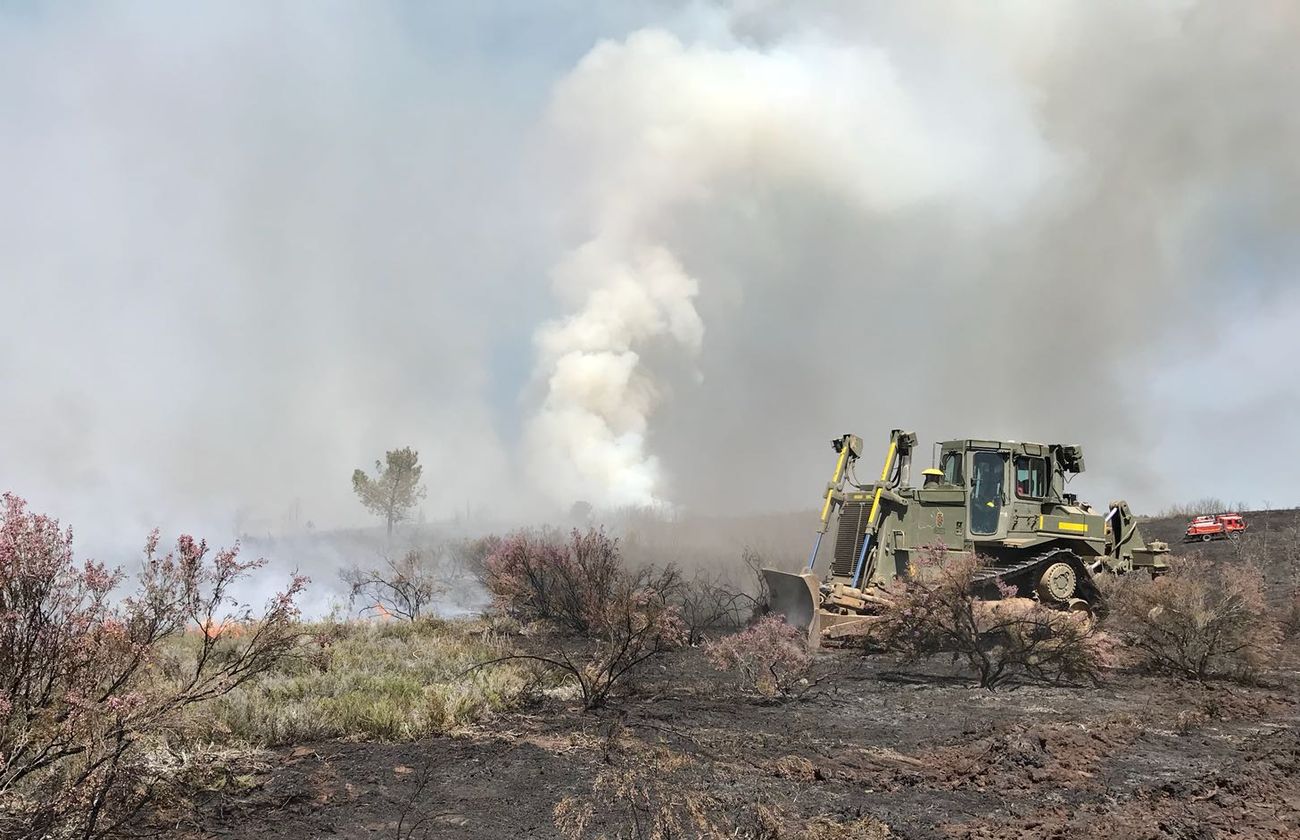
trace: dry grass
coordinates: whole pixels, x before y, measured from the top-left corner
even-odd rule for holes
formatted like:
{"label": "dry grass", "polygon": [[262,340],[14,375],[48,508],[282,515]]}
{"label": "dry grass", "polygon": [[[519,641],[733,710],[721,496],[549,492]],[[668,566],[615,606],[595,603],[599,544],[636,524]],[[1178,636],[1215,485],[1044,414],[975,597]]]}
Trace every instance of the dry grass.
{"label": "dry grass", "polygon": [[[691,837],[750,838],[757,840],[889,840],[895,836],[888,825],[868,815],[841,816],[800,814],[796,803],[779,802],[743,783],[733,767],[701,755],[692,755],[661,744],[645,744],[616,727],[610,731],[601,767],[588,794],[564,797],[552,809],[557,833],[568,840],[609,840],[613,838],[642,838],[660,840]],[[812,763],[790,755],[784,760],[795,772],[784,778],[811,778]]]}
{"label": "dry grass", "polygon": [[481,620],[404,622],[305,625],[297,657],[193,714],[189,722],[199,737],[269,746],[332,738],[407,740],[456,729],[529,701],[543,677],[527,662],[510,662],[464,674],[474,664],[510,653],[508,640]]}
{"label": "dry grass", "polygon": [[1208,515],[1233,511],[1240,511],[1249,509],[1249,503],[1240,500],[1227,502],[1217,497],[1205,497],[1183,503],[1170,505],[1160,511],[1155,518],[1171,518],[1180,517],[1189,518],[1200,515]]}

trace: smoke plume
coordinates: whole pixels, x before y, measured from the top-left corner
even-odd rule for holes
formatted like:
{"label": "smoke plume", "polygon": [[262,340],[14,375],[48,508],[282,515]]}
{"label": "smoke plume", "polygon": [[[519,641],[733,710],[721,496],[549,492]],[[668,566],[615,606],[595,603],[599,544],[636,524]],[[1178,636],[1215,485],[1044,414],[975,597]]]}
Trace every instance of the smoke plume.
{"label": "smoke plume", "polygon": [[[1180,396],[1156,398],[1156,381],[1194,377],[1175,349],[1228,335],[1283,289],[1281,276],[1242,265],[1261,244],[1290,266],[1296,254],[1275,235],[1295,225],[1296,169],[1281,138],[1300,139],[1280,78],[1288,61],[1283,32],[1296,32],[1297,15],[1281,6],[1257,9],[1248,23],[1214,4],[987,4],[955,13],[945,4],[776,3],[737,3],[596,45],[554,89],[546,123],[577,176],[568,193],[578,235],[587,237],[551,275],[558,299],[573,313],[539,330],[537,378],[545,392],[531,427],[534,474],[561,499],[583,496],[618,504],[669,500],[699,508],[744,488],[760,488],[737,505],[798,504],[825,465],[817,442],[851,428],[881,441],[891,426],[918,427],[925,438],[999,437],[1087,443],[1100,492],[1145,500],[1176,497],[1188,475],[1155,466],[1189,444]],[[1240,291],[1244,312],[1202,301],[1226,284]],[[1248,446],[1232,455],[1262,465],[1262,453]]]}
{"label": "smoke plume", "polygon": [[827,440],[849,430],[882,442],[891,427],[914,427],[925,441],[973,435],[1082,443],[1088,450],[1085,498],[1126,497],[1140,509],[1207,495],[1294,503],[1284,442],[1300,411],[1300,391],[1280,361],[1299,353],[1300,95],[1292,82],[1300,13],[1284,2],[862,3],[839,0],[546,4],[264,3],[151,7],[109,0],[72,6],[7,5],[0,13],[0,271],[3,485],[78,527],[87,550],[109,560],[138,545],[150,527],[201,532],[214,541],[368,525],[348,477],[396,446],[418,448],[429,482],[425,519],[544,520],[581,498],[601,507],[661,503],[693,511],[799,509],[810,505],[829,470]]}
{"label": "smoke plume", "polygon": [[[939,201],[986,205],[1003,213],[1031,188],[1046,155],[1027,123],[966,129],[948,113],[905,86],[886,56],[879,49],[831,44],[819,39],[781,41],[769,47],[686,45],[667,32],[651,30],[597,46],[558,87],[549,116],[554,129],[589,161],[583,198],[593,237],[566,257],[554,271],[555,290],[576,312],[538,332],[539,375],[546,380],[546,395],[533,427],[536,475],[551,477],[560,496],[587,495],[617,506],[663,502],[661,469],[647,442],[650,419],[663,390],[662,379],[639,351],[667,343],[694,365],[705,331],[695,304],[700,282],[686,272],[666,236],[673,214],[708,201],[735,200],[754,206],[754,181],[773,188],[814,189],[840,198],[854,213],[888,214]],[[1014,150],[1022,161],[1017,175],[992,182],[997,156]],[[980,200],[997,187],[997,200]],[[697,377],[692,387],[712,386]]]}

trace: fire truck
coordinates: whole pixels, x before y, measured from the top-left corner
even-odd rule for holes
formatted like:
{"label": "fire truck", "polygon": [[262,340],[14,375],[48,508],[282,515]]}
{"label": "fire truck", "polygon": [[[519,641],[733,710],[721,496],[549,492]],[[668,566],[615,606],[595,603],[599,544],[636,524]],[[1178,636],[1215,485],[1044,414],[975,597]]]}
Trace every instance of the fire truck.
{"label": "fire truck", "polygon": [[1187,526],[1184,541],[1189,542],[1198,540],[1206,542],[1217,539],[1237,539],[1248,527],[1244,517],[1238,513],[1223,513],[1219,514],[1196,516]]}

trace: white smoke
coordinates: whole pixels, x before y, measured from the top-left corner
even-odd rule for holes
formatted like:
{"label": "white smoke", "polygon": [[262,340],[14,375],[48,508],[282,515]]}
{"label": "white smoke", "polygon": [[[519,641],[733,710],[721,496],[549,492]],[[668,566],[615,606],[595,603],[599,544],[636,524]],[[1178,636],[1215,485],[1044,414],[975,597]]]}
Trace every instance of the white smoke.
{"label": "white smoke", "polygon": [[692,354],[700,348],[704,328],[692,303],[699,286],[665,248],[597,239],[576,250],[554,271],[558,289],[583,300],[582,309],[570,318],[544,327],[536,340],[548,375],[546,399],[533,425],[540,476],[551,476],[560,498],[578,499],[596,494],[605,504],[632,505],[655,503],[660,468],[645,446],[648,420],[659,394],[636,349],[665,336]]}
{"label": "white smoke", "polygon": [[[936,202],[975,205],[998,216],[1020,205],[1051,164],[1026,114],[1004,111],[996,98],[988,103],[994,114],[974,121],[947,96],[953,91],[913,89],[906,86],[888,55],[867,43],[838,45],[813,32],[797,31],[762,48],[736,41],[686,43],[664,30],[642,30],[621,41],[598,44],[557,88],[549,116],[553,132],[579,159],[584,176],[577,190],[589,240],[568,254],[552,273],[554,292],[573,313],[537,332],[538,370],[546,392],[530,429],[533,474],[558,502],[585,497],[609,506],[663,503],[663,475],[650,443],[651,419],[669,387],[645,351],[693,360],[701,350],[706,330],[695,305],[700,283],[663,235],[676,213],[725,193],[729,200],[746,201],[755,184],[794,184],[840,195],[863,212],[885,214]],[[1018,165],[1009,171],[998,161],[1013,154]],[[813,278],[790,277],[792,283],[816,284]]]}
{"label": "white smoke", "polygon": [[913,426],[925,440],[968,435],[1080,442],[1088,447],[1087,499],[1125,496],[1143,511],[1196,495],[1291,499],[1288,465],[1275,465],[1300,403],[1295,378],[1275,369],[1300,310],[1294,288],[1300,260],[1300,86],[1291,83],[1300,13],[1295,4],[1122,0],[861,3],[856,0],[602,0],[584,3],[153,4],[95,0],[58,6],[0,5],[0,289],[9,319],[0,335],[2,485],[77,527],[83,550],[102,559],[132,558],[148,529],[193,530],[215,541],[374,524],[350,491],[349,475],[397,445],[418,448],[428,476],[427,519],[544,518],[580,497],[599,505],[664,501],[688,510],[800,508],[825,478],[826,437],[851,430],[878,441],[890,427]]}

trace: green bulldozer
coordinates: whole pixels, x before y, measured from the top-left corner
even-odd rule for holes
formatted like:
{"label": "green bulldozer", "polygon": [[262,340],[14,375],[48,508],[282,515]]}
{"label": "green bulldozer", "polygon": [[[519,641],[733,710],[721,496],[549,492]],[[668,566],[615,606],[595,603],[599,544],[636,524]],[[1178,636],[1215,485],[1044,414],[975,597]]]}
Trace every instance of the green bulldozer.
{"label": "green bulldozer", "polygon": [[[1155,576],[1167,569],[1168,545],[1144,540],[1127,502],[1114,501],[1104,510],[1094,508],[1066,491],[1067,481],[1085,469],[1081,446],[972,439],[943,441],[935,445],[935,458],[918,488],[910,485],[911,458],[918,439],[915,433],[894,429],[878,482],[858,484],[854,468],[862,453],[862,438],[847,433],[831,442],[838,459],[823,498],[816,539],[805,570],[801,574],[764,568],[772,612],[807,630],[813,643],[853,635],[868,624],[873,602],[871,589],[912,575],[911,553],[940,546],[948,552],[976,552],[985,561],[974,583],[994,598],[1014,587],[1016,593],[1064,610],[1096,611],[1102,598],[1094,582],[1097,575],[1143,570]],[[822,576],[815,572],[823,537],[835,522],[835,536],[830,567]]]}

